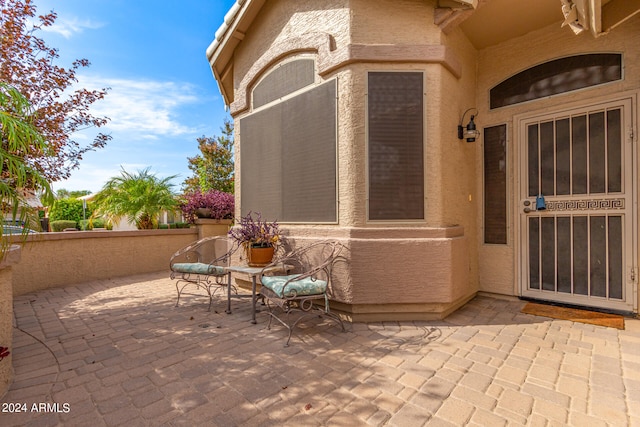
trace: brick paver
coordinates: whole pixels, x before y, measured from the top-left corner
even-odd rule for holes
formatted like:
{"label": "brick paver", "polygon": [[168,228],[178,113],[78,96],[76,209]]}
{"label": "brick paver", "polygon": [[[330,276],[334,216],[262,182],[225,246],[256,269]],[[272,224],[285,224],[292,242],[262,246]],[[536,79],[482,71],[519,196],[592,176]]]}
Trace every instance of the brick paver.
{"label": "brick paver", "polygon": [[113,426],[126,425],[307,426],[568,425],[583,426],[640,425],[640,320],[627,318],[625,331],[520,314],[523,301],[478,297],[441,322],[385,322],[349,325],[346,334],[330,323],[296,331],[290,347],[284,348],[285,332],[277,325],[267,331],[265,313],[258,313],[258,325],[251,324],[248,300],[233,300],[233,315],[225,314],[222,300],[207,313],[207,297],[183,296],[179,307],[175,307],[175,288],[165,272],[42,291],[16,298],[13,355],[15,381],[1,402],[0,426],[70,425]]}

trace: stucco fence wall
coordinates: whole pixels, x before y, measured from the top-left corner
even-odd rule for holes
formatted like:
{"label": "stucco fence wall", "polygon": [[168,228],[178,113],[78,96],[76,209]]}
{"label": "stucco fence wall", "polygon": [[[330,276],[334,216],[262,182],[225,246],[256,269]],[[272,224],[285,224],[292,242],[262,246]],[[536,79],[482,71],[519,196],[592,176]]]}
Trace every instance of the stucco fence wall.
{"label": "stucco fence wall", "polygon": [[72,285],[85,282],[139,274],[169,269],[169,259],[176,250],[197,239],[197,229],[178,229],[170,230],[103,231],[48,233],[32,236],[23,246],[21,262],[13,266],[13,291],[16,296],[43,289]]}

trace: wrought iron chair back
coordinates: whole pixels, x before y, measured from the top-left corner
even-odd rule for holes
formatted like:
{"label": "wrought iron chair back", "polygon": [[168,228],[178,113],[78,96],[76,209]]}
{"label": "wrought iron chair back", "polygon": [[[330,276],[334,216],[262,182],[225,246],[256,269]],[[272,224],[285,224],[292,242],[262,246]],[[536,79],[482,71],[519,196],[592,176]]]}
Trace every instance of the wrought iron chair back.
{"label": "wrought iron chair back", "polygon": [[193,286],[200,290],[204,290],[209,298],[209,312],[211,308],[213,297],[219,289],[225,289],[229,285],[224,268],[230,265],[231,257],[238,247],[229,239],[223,236],[213,236],[204,238],[182,248],[174,253],[170,259],[171,279],[176,279],[177,300],[175,306],[179,305],[180,298],[187,286]]}
{"label": "wrought iron chair back", "polygon": [[[285,253],[269,265],[265,267],[261,276],[262,287],[260,293],[267,303],[269,316],[269,329],[274,318],[288,329],[289,333],[285,346],[288,346],[294,328],[300,321],[312,315],[318,315],[331,319],[340,325],[343,332],[345,328],[341,318],[336,314],[331,312],[329,297],[331,293],[333,268],[337,262],[347,262],[347,248],[339,242],[334,240],[324,240],[306,245]],[[283,271],[285,265],[290,272],[287,276],[272,276],[267,274],[268,269],[279,265]]]}

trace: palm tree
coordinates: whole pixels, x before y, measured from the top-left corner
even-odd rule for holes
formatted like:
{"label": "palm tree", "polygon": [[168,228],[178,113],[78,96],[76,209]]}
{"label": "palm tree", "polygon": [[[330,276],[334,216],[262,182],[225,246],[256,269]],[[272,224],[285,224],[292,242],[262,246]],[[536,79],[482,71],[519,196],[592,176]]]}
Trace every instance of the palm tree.
{"label": "palm tree", "polygon": [[114,221],[125,217],[136,225],[137,229],[150,229],[157,228],[159,215],[162,211],[175,209],[177,204],[170,181],[176,177],[175,175],[160,179],[150,172],[150,167],[133,174],[122,169],[121,175],[110,179],[96,196],[94,202],[97,207],[94,215],[105,215],[108,221]]}
{"label": "palm tree", "polygon": [[[53,193],[49,183],[40,171],[35,168],[25,153],[32,152],[39,152],[46,155],[52,152],[43,137],[32,123],[35,117],[34,111],[27,98],[12,86],[4,82],[0,82],[0,163],[1,167],[0,178],[0,200],[2,215],[0,219],[0,235],[2,234],[5,218],[10,217],[13,221],[17,220],[26,225],[23,229],[23,237],[27,235],[29,227],[33,227],[38,221],[37,211],[29,206],[27,199],[38,192],[42,201],[47,203],[53,201]],[[9,246],[10,239],[2,238],[0,246],[0,259],[3,258]]]}

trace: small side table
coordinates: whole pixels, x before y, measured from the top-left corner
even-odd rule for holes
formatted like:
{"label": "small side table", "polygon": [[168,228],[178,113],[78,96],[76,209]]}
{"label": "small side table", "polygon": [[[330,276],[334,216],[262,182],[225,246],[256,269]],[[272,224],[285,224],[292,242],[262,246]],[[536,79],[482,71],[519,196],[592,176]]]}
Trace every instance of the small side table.
{"label": "small side table", "polygon": [[[269,273],[282,272],[288,273],[294,266],[288,265],[275,265],[265,270],[264,267],[252,267],[245,265],[240,265],[236,266],[225,267],[224,271],[227,273],[228,287],[228,300],[226,313],[231,315],[231,273],[238,273],[250,275],[252,282],[252,293],[250,296],[252,299],[252,318],[251,323],[256,324],[256,299],[257,277],[264,271]],[[249,295],[236,295],[237,298],[249,297]]]}

